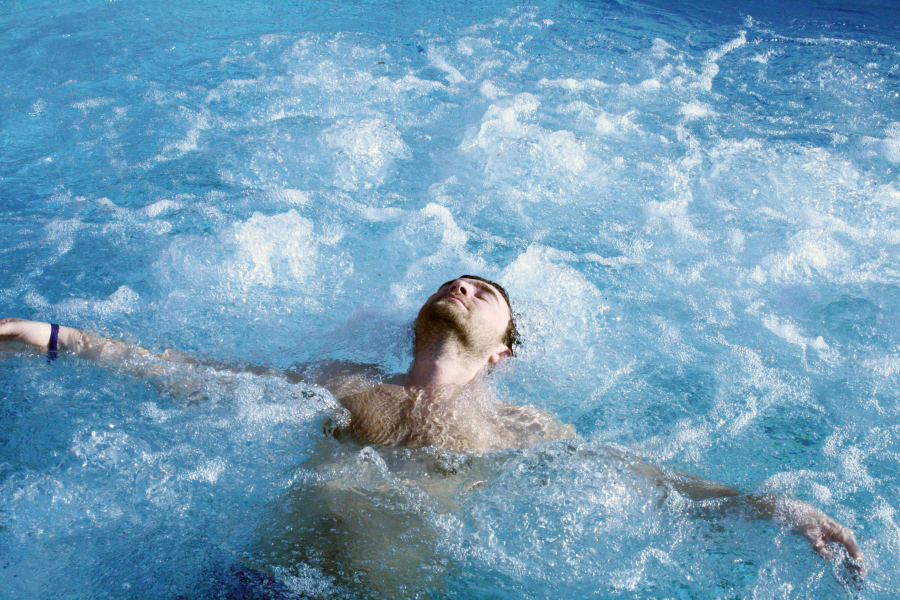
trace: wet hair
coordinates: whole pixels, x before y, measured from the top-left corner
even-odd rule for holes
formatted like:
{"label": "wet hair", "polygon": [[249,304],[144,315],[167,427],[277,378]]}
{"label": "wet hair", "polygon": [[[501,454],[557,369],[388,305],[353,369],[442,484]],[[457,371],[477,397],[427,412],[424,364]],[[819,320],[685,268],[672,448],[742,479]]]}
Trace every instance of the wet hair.
{"label": "wet hair", "polygon": [[472,279],[486,283],[497,289],[506,302],[510,312],[510,320],[504,335],[503,343],[510,349],[513,356],[515,356],[516,348],[521,342],[520,335],[517,329],[515,321],[516,315],[513,311],[508,293],[502,286],[497,283],[479,276],[473,275],[463,275],[459,278],[466,279]]}

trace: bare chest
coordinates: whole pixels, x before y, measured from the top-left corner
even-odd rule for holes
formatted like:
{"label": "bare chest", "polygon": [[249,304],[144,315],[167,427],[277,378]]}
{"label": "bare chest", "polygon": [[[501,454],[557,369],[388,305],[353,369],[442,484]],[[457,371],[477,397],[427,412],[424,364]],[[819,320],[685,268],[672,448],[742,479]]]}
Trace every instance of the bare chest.
{"label": "bare chest", "polygon": [[492,442],[497,436],[496,424],[491,417],[490,409],[471,400],[425,393],[415,393],[399,386],[381,385],[341,399],[341,403],[348,409],[351,415],[350,434],[361,443],[414,447],[436,446],[452,450],[487,451],[495,448]]}

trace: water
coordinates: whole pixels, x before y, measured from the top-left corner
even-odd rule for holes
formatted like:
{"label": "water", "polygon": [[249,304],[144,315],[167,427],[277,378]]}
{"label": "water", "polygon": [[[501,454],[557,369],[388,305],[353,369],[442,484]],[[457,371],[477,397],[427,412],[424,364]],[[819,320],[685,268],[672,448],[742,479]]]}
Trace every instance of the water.
{"label": "water", "polygon": [[[210,598],[234,583],[233,565],[249,565],[297,593],[414,595],[423,590],[455,598],[595,597],[600,598],[891,598],[900,584],[897,459],[900,452],[900,261],[900,46],[896,5],[890,2],[704,3],[674,7],[662,2],[459,2],[171,3],[84,0],[64,2],[6,2],[0,12],[2,238],[0,252],[0,311],[5,315],[57,321],[155,348],[175,348],[217,361],[287,368],[325,358],[371,363],[388,372],[404,371],[409,361],[409,323],[432,288],[463,271],[503,282],[520,314],[525,346],[494,378],[502,396],[550,411],[578,428],[581,440],[479,458],[433,451],[371,450],[323,438],[320,427],[335,405],[326,391],[273,377],[191,366],[147,377],[145,363],[110,367],[66,357],[49,367],[36,353],[6,344],[0,351],[0,549],[3,598]],[[707,515],[622,469],[614,448],[747,489],[776,491],[813,502],[857,531],[871,571],[863,590],[841,587],[842,570],[818,558],[800,537],[742,514]],[[308,538],[322,505],[347,517],[339,544],[360,541],[336,563],[364,575],[354,584],[331,577],[321,563],[290,552],[329,544]]]}

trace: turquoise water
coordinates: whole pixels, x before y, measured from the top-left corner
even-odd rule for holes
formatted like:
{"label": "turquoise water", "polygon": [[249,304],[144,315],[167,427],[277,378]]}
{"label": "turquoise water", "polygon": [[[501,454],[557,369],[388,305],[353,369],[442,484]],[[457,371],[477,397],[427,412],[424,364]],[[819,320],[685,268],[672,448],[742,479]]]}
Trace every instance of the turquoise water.
{"label": "turquoise water", "polygon": [[[404,371],[409,361],[409,325],[423,299],[447,278],[469,271],[499,280],[513,297],[526,343],[518,357],[494,374],[501,395],[551,412],[577,427],[582,440],[489,457],[362,448],[321,437],[335,401],[323,390],[265,376],[189,366],[146,377],[147,365],[100,365],[67,357],[49,366],[34,351],[0,346],[0,596],[8,598],[213,598],[235,584],[226,575],[235,563],[269,574],[294,594],[414,596],[423,591],[454,598],[893,598],[900,583],[897,462],[900,455],[900,260],[900,14],[890,2],[703,3],[673,7],[664,2],[422,2],[174,3],[88,0],[75,2],[6,2],[0,9],[0,190],[0,313],[56,321],[156,348],[175,348],[218,361],[288,368],[324,358],[373,363],[386,372]],[[812,502],[857,531],[871,571],[861,591],[842,587],[843,568],[821,560],[794,534],[742,514],[708,515],[622,471],[610,447],[744,488],[785,493]],[[316,545],[282,532],[314,513],[323,496],[353,514],[375,514],[362,533],[413,548],[391,568],[348,583],[293,547]],[[378,562],[362,551],[343,560],[348,571]]]}

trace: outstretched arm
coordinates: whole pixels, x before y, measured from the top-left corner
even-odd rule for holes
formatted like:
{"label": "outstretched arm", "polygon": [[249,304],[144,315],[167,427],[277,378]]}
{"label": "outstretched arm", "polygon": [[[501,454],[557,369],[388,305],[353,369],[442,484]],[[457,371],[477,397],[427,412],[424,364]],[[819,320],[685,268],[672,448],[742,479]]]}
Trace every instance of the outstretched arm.
{"label": "outstretched arm", "polygon": [[829,541],[843,545],[849,556],[857,562],[853,566],[861,575],[866,573],[863,555],[852,531],[809,503],[781,495],[761,493],[745,493],[736,488],[698,477],[681,471],[667,472],[647,463],[634,462],[635,468],[649,478],[666,487],[670,487],[692,500],[698,501],[719,500],[719,507],[738,506],[749,508],[756,517],[769,519],[788,526],[808,540],[815,551],[829,561],[834,557],[828,546]]}
{"label": "outstretched arm", "polygon": [[[188,355],[171,350],[155,353],[137,345],[88,333],[74,328],[59,326],[57,341],[57,350],[71,352],[82,358],[102,361],[116,365],[125,365],[126,370],[138,376],[150,378],[177,397],[197,400],[206,397],[201,389],[202,379],[189,366],[206,364]],[[0,319],[0,340],[18,341],[42,349],[49,349],[51,338],[52,324],[12,318]]]}
{"label": "outstretched arm", "polygon": [[863,555],[852,531],[809,503],[785,496],[769,494],[746,494],[741,497],[745,503],[755,509],[758,515],[790,526],[809,541],[815,551],[829,561],[834,557],[827,544],[834,541],[844,546],[849,556],[859,564],[855,566],[863,575],[866,571],[863,559]]}
{"label": "outstretched arm", "polygon": [[[69,351],[82,358],[120,363],[129,359],[151,358],[155,364],[132,365],[130,370],[143,375],[167,377],[171,374],[160,368],[160,361],[180,365],[197,365],[210,367],[214,369],[282,377],[292,383],[310,383],[324,387],[340,398],[372,385],[374,381],[385,379],[376,365],[363,365],[341,361],[324,362],[311,365],[297,365],[284,372],[254,364],[231,364],[189,355],[178,351],[167,349],[161,352],[155,352],[131,343],[103,337],[70,327],[59,326],[57,345],[60,351]],[[47,350],[51,336],[51,324],[14,318],[2,318],[0,322],[0,340],[17,341]],[[182,375],[166,380],[166,388],[191,389],[197,386]]]}
{"label": "outstretched arm", "polygon": [[[93,359],[123,359],[143,357],[153,354],[150,350],[123,341],[106,338],[65,326],[59,326],[57,343],[59,350],[71,351],[84,358]],[[14,318],[2,318],[0,322],[0,339],[19,341],[43,349],[48,349],[51,337],[51,324]],[[168,350],[160,354],[161,357],[172,362],[196,362],[184,354]]]}

